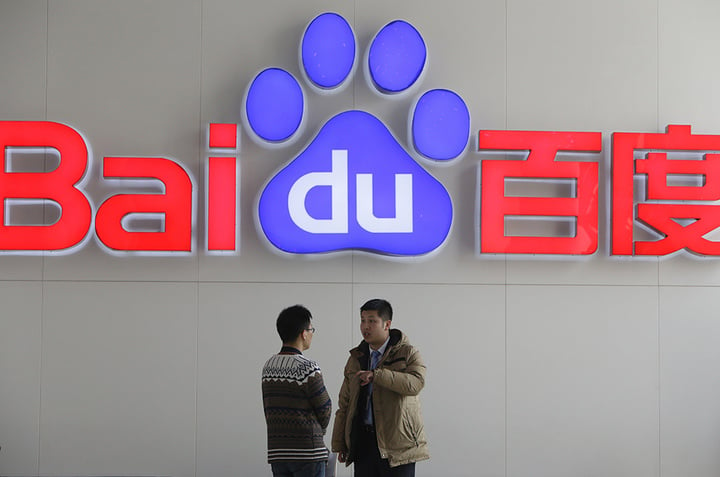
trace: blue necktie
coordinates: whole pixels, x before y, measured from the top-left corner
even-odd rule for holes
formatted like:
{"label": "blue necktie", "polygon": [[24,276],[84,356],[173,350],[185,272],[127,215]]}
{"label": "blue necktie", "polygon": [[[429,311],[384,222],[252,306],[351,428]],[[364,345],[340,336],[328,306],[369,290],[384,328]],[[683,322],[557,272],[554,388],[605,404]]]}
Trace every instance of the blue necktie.
{"label": "blue necktie", "polygon": [[[373,384],[372,382],[367,385],[367,394],[366,413],[364,417],[364,423],[367,425],[373,425],[373,419],[372,396]],[[370,366],[370,370],[374,370],[380,360],[381,355],[379,351],[372,351],[371,356]]]}

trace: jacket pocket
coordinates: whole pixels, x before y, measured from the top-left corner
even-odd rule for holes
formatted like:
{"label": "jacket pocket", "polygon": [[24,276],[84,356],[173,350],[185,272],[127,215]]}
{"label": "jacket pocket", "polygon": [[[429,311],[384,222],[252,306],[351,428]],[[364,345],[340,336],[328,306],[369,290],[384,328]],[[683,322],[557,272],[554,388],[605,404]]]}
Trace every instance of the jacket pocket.
{"label": "jacket pocket", "polygon": [[421,427],[419,416],[419,409],[417,405],[413,403],[405,407],[403,410],[401,422],[402,434],[404,440],[406,441],[407,447],[420,446],[419,439]]}

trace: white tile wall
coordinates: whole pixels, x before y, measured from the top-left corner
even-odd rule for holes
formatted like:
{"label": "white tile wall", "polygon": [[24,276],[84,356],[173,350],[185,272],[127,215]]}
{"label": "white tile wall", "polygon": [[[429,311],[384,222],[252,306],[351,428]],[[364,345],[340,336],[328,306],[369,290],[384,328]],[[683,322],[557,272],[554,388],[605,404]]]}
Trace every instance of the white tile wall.
{"label": "white tile wall", "polygon": [[668,477],[691,475],[713,475],[718,467],[717,445],[720,434],[720,414],[717,403],[720,399],[720,377],[716,367],[711,364],[717,362],[718,356],[717,337],[720,333],[720,325],[717,320],[720,310],[717,300],[717,289],[713,287],[661,287],[659,293],[660,316],[659,331],[660,355],[660,446],[662,475]]}
{"label": "white tile wall", "polygon": [[0,283],[0,301],[4,308],[0,318],[0,404],[0,472],[4,475],[25,475],[38,473],[38,457],[41,391],[41,352],[42,324],[41,326],[43,288],[41,282],[17,282],[5,281]]}
{"label": "white tile wall", "polygon": [[717,112],[720,105],[717,79],[720,69],[716,62],[709,60],[720,38],[720,33],[713,27],[714,21],[720,14],[720,7],[717,3],[698,0],[683,2],[668,0],[658,0],[659,27],[658,31],[659,53],[658,85],[659,89],[659,113],[658,122],[659,132],[663,132],[667,124],[691,124],[695,133],[716,134],[720,123]]}
{"label": "white tile wall", "polygon": [[[47,1],[31,0],[23,3],[3,1],[0,19],[0,34],[3,41],[0,44],[0,55],[3,59],[3,69],[7,72],[0,76],[0,89],[13,93],[0,95],[0,120],[41,120],[45,118],[45,61],[47,49]],[[17,47],[22,44],[22,49]]]}
{"label": "white tile wall", "polygon": [[657,2],[653,0],[589,2],[512,0],[507,2],[508,41],[507,46],[508,68],[508,128],[515,129],[590,131],[654,127],[657,110],[657,54]]}
{"label": "white tile wall", "polygon": [[656,287],[528,286],[509,286],[507,292],[507,429],[508,475],[516,477],[593,475],[634,476],[659,476],[658,445],[658,292]]}
{"label": "white tile wall", "polygon": [[85,282],[47,282],[44,289],[43,306],[42,370],[39,475],[163,475],[186,476],[195,474],[195,453],[198,305],[198,285],[183,283]]}

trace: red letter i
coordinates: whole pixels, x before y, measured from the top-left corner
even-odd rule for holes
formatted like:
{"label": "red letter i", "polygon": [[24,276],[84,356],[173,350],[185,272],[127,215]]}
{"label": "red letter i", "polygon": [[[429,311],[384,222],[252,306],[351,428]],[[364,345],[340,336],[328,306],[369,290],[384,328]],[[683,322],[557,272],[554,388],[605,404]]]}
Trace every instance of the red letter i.
{"label": "red letter i", "polygon": [[232,157],[209,157],[206,174],[206,215],[207,251],[212,252],[219,252],[236,251],[238,247],[239,226],[238,215],[239,189],[239,164],[235,156],[238,148],[238,126],[234,124],[211,124],[209,126],[209,148],[215,153],[226,155],[232,155]]}

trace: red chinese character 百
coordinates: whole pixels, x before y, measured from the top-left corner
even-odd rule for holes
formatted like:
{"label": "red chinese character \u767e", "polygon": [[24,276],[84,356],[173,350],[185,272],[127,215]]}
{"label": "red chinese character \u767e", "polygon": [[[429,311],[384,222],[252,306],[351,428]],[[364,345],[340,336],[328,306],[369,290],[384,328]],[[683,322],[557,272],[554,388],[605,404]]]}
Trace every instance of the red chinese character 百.
{"label": "red chinese character \u767e", "polygon": [[[613,133],[612,255],[663,256],[684,249],[703,255],[720,255],[720,243],[703,237],[720,226],[720,206],[712,204],[720,198],[720,154],[708,153],[699,159],[669,159],[667,153],[657,151],[694,152],[720,151],[720,136],[691,134],[690,126],[669,125],[664,134],[654,133]],[[657,240],[635,240],[633,233],[636,222],[642,224],[661,237]],[[693,185],[672,185],[672,178],[684,177],[700,179]],[[645,177],[644,190],[635,192],[636,176]],[[644,151],[644,158],[635,159],[635,151]],[[636,205],[635,195],[640,198]]]}
{"label": "red chinese character \u767e", "polygon": [[[483,160],[481,167],[482,180],[480,216],[480,251],[484,253],[589,255],[597,251],[598,239],[598,162],[559,161],[555,158],[559,151],[598,153],[602,147],[602,133],[588,132],[489,131],[480,130],[478,144],[480,150],[502,150],[529,151],[526,160]],[[574,235],[567,237],[545,236],[508,236],[505,232],[505,218],[533,218],[570,219],[575,222]],[[548,181],[570,181],[574,184],[572,197],[509,197],[505,191],[506,181],[513,179]]]}

